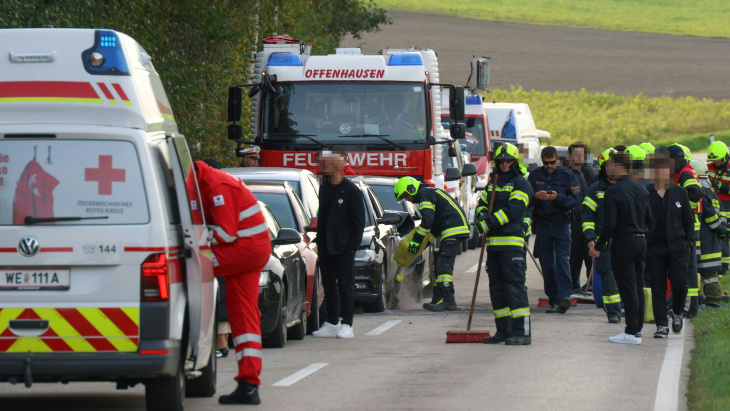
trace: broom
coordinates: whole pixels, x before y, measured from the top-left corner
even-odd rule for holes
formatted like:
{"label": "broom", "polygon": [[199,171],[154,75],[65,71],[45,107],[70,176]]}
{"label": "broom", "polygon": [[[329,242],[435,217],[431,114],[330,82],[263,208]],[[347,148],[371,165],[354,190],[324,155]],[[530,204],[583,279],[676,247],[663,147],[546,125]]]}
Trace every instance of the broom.
{"label": "broom", "polygon": [[[482,343],[484,339],[491,336],[489,330],[470,330],[472,320],[482,264],[487,241],[487,234],[485,231],[483,238],[473,294],[466,330],[450,330],[446,332],[447,336],[446,343]],[[498,175],[494,174],[494,179],[492,187],[488,210],[488,216],[492,214],[493,205],[497,183]]]}

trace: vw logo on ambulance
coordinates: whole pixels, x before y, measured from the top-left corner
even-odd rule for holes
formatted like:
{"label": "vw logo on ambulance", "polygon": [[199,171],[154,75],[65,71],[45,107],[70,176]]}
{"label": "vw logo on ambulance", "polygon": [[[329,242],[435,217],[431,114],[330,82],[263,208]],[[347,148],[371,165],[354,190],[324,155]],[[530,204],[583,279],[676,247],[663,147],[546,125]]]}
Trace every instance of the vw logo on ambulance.
{"label": "vw logo on ambulance", "polygon": [[27,236],[20,240],[18,246],[18,250],[20,254],[26,257],[31,257],[37,254],[39,250],[39,243],[37,239],[31,236]]}

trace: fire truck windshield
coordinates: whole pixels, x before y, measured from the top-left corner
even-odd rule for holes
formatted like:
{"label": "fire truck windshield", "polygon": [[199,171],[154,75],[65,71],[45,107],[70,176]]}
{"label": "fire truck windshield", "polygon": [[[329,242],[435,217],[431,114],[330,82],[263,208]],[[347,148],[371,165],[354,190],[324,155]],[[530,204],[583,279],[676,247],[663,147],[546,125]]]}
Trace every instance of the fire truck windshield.
{"label": "fire truck windshield", "polygon": [[423,84],[407,82],[335,82],[279,82],[281,93],[268,93],[262,108],[261,125],[263,141],[285,141],[295,143],[312,144],[305,136],[315,137],[318,142],[329,145],[348,144],[382,144],[386,142],[395,147],[402,147],[401,144],[424,143],[429,132],[425,89]]}

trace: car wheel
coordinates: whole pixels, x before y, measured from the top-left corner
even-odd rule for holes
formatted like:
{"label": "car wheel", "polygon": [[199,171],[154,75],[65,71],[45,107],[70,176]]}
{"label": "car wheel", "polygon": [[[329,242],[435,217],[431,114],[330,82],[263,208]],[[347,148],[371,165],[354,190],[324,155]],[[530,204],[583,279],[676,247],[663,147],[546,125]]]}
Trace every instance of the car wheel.
{"label": "car wheel", "polygon": [[363,305],[363,311],[367,313],[377,313],[384,312],[386,307],[386,271],[387,267],[384,263],[380,289],[380,290],[376,299],[371,303]]}
{"label": "car wheel", "polygon": [[213,335],[213,339],[209,361],[207,366],[201,370],[203,374],[199,377],[191,380],[186,384],[185,391],[187,397],[211,397],[216,393],[217,379],[217,362],[215,345],[218,332],[217,310],[216,313]]}
{"label": "car wheel", "polygon": [[462,240],[460,245],[463,252],[466,252],[468,249],[468,239],[463,239],[465,240]]}
{"label": "car wheel", "polygon": [[288,340],[302,340],[305,338],[307,329],[307,318],[305,304],[304,302],[301,306],[300,315],[300,322],[292,327],[288,329]]}
{"label": "car wheel", "polygon": [[310,335],[319,328],[320,324],[320,307],[318,307],[318,281],[319,273],[317,269],[316,271],[311,298],[310,310],[310,314],[307,320],[307,334]]}
{"label": "car wheel", "polygon": [[481,236],[479,234],[475,229],[474,232],[471,237],[468,241],[468,249],[472,250],[477,248],[479,245],[480,240]]}
{"label": "car wheel", "polygon": [[282,282],[280,309],[279,308],[280,314],[277,325],[270,335],[262,341],[262,346],[266,348],[281,348],[285,347],[287,339],[286,320],[286,311],[287,303],[286,299],[287,293],[287,289],[286,282]]}
{"label": "car wheel", "polygon": [[[146,406],[148,410],[175,411],[179,411],[183,410],[183,404],[185,396],[185,389],[184,360],[182,354],[178,361],[177,373],[173,376],[160,377],[149,380],[145,383],[145,394]],[[213,355],[215,358],[215,351]]]}

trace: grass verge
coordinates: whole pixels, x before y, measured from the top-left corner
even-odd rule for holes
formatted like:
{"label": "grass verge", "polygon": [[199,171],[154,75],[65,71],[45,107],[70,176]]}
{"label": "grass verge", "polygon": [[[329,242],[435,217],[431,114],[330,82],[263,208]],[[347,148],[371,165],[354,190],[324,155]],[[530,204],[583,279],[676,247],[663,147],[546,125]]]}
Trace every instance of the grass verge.
{"label": "grass verge", "polygon": [[[697,317],[693,319],[695,347],[692,351],[692,358],[690,364],[690,377],[688,385],[688,401],[690,410],[727,410],[730,406],[730,352],[730,307],[700,311]],[[725,276],[721,281],[723,290],[730,289],[730,276]]]}
{"label": "grass verge", "polygon": [[520,87],[513,87],[509,90],[494,90],[486,96],[488,101],[509,102],[521,102],[529,105],[537,127],[548,131],[553,135],[548,144],[564,146],[576,141],[583,141],[597,151],[618,144],[634,144],[649,141],[656,146],[678,142],[686,145],[695,152],[705,150],[709,144],[709,134],[714,133],[716,139],[730,143],[730,101],[715,101],[711,99],[659,97],[648,97],[642,94],[634,96],[625,96],[606,93],[590,93],[584,90],[567,92],[526,91]]}
{"label": "grass verge", "polygon": [[378,5],[387,9],[395,9],[456,15],[462,17],[483,20],[569,27],[574,27],[710,37],[730,37],[730,2],[723,0],[697,0],[689,2],[682,0],[647,0],[637,1],[615,0],[514,0],[506,2],[497,2],[478,0],[445,1],[441,0],[377,0]]}

